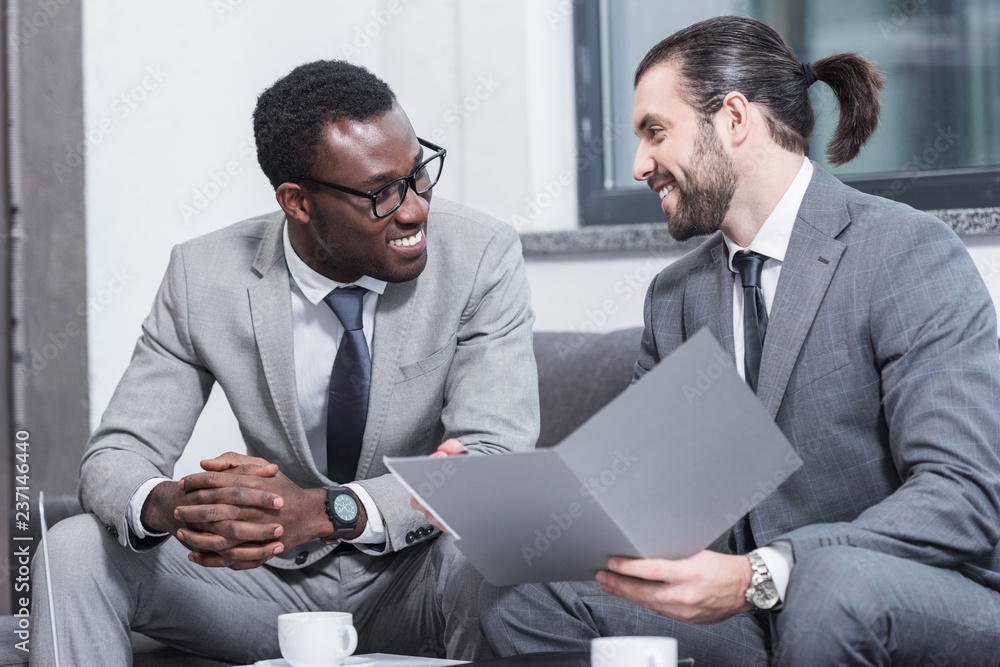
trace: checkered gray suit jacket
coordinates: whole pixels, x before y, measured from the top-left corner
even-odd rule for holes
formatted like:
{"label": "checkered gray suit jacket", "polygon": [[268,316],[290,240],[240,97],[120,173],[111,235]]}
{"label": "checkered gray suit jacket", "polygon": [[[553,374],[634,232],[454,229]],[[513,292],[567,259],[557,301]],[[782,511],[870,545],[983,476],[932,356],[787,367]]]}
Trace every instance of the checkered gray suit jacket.
{"label": "checkered gray suit jacket", "polygon": [[[758,397],[803,459],[805,465],[749,514],[755,543],[762,546],[780,538],[790,540],[795,554],[832,545],[851,545],[943,568],[955,568],[995,590],[1000,590],[1000,359],[994,306],[978,271],[959,238],[938,219],[901,204],[854,191],[814,164],[814,174],[796,219],[773,303],[761,364]],[[733,352],[732,287],[721,231],[659,274],[650,286],[645,303],[645,328],[635,374],[638,378],[702,327],[708,327],[725,348]]]}
{"label": "checkered gray suit jacket", "polygon": [[[314,488],[351,480],[331,480],[313,463],[297,404],[293,354],[290,280],[282,245],[283,214],[279,212],[248,220],[175,247],[167,271],[129,365],[82,460],[80,496],[84,509],[97,515],[124,547],[130,545],[125,506],[142,482],[155,476],[170,476],[215,382],[219,382],[237,419],[248,454],[270,460],[301,487]],[[471,450],[488,453],[530,449],[538,436],[538,397],[531,328],[534,319],[518,236],[508,225],[464,207],[435,197],[427,223],[427,267],[417,279],[388,285],[376,306],[369,408],[357,478],[379,507],[386,525],[387,544],[384,552],[364,551],[384,555],[436,536],[423,515],[408,507],[409,494],[387,471],[382,457],[431,454],[445,437],[459,437]],[[317,540],[273,559],[269,565],[286,568],[305,567],[333,549]],[[238,445],[221,443],[219,454]]]}

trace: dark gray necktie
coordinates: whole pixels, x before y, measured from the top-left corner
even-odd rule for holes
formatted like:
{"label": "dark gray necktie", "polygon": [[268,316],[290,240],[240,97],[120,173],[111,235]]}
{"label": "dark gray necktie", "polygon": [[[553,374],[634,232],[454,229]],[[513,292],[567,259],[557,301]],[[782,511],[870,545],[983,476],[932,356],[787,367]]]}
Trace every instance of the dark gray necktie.
{"label": "dark gray necktie", "polygon": [[733,259],[733,264],[739,273],[742,281],[744,296],[744,337],[745,341],[744,352],[745,379],[753,391],[757,390],[762,352],[768,321],[765,303],[761,288],[761,275],[764,262],[769,258],[764,255],[750,251],[738,251]]}
{"label": "dark gray necktie", "polygon": [[335,482],[344,483],[354,481],[360,456],[367,415],[371,370],[371,358],[362,327],[362,312],[363,298],[367,290],[356,287],[336,288],[323,299],[333,311],[345,329],[331,373],[327,419],[327,476]]}

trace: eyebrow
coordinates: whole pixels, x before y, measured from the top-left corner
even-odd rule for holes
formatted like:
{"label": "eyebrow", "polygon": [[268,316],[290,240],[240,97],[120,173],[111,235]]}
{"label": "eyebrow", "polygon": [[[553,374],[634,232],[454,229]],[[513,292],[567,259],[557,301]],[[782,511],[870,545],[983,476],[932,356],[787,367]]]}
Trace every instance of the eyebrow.
{"label": "eyebrow", "polygon": [[[362,186],[369,186],[377,184],[381,182],[387,182],[398,177],[388,171],[371,176],[360,184]],[[419,150],[413,161],[414,170],[420,162],[423,156],[423,147],[419,145]]]}

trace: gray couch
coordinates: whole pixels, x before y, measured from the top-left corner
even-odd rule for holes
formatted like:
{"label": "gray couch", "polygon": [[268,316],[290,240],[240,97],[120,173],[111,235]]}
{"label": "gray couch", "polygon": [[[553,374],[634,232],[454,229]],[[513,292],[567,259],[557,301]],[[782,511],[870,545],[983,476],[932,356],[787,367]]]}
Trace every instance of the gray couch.
{"label": "gray couch", "polygon": [[[602,334],[585,334],[565,332],[535,332],[534,345],[539,377],[541,429],[537,447],[550,447],[558,443],[627,387],[631,380],[641,334],[641,327]],[[201,657],[166,647],[139,634],[134,634],[135,665],[142,667],[166,667],[171,666],[212,667],[232,664]],[[15,633],[17,618],[0,616],[0,666],[27,665],[27,654],[15,648],[18,639]],[[77,500],[69,495],[46,499],[46,514],[50,524],[81,511]]]}

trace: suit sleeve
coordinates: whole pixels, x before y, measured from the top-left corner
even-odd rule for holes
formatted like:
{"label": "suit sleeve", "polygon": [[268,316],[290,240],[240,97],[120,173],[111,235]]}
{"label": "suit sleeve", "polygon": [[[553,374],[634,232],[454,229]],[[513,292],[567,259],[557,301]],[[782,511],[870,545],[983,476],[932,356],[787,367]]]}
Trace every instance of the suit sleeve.
{"label": "suit sleeve", "polygon": [[[532,330],[534,315],[530,306],[530,292],[524,270],[520,241],[512,229],[505,227],[493,236],[480,258],[470,297],[462,313],[457,333],[457,344],[444,387],[444,405],[441,415],[445,438],[458,438],[472,453],[489,454],[533,449],[539,433],[539,406],[537,372],[533,353]],[[358,544],[365,553],[377,555],[399,550],[409,545],[406,538],[410,532],[430,529],[423,515],[409,508],[409,494],[390,474],[358,482],[372,497],[382,513],[387,535],[386,549],[380,553]]]}
{"label": "suit sleeve", "polygon": [[175,463],[186,445],[212,388],[215,379],[199,362],[188,333],[186,282],[182,247],[174,247],[166,274],[146,320],[128,367],[117,387],[98,427],[91,437],[81,463],[80,500],[84,509],[95,514],[123,546],[130,546],[126,513],[128,504],[135,491],[146,481],[157,476],[171,477]]}
{"label": "suit sleeve", "polygon": [[915,213],[913,224],[895,224],[883,242],[869,314],[873,362],[880,370],[882,407],[890,452],[901,486],[889,496],[866,510],[850,523],[813,524],[787,534],[797,557],[813,549],[840,544],[856,546],[939,567],[955,567],[989,552],[1000,538],[1000,362],[994,306],[977,269],[957,236],[937,220]]}

